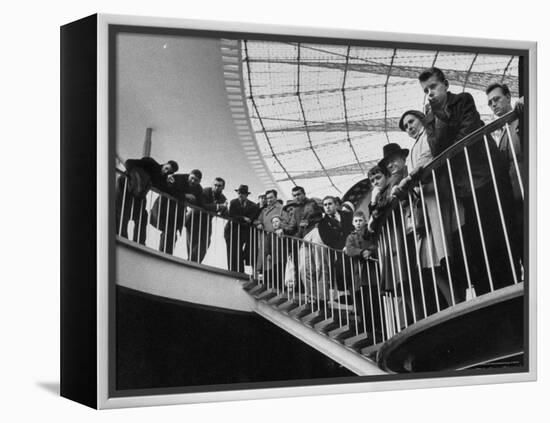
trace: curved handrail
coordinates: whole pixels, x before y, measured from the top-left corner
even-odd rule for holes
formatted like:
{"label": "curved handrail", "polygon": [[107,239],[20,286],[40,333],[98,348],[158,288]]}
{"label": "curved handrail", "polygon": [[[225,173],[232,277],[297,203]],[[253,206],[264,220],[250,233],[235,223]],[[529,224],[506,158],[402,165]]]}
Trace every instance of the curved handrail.
{"label": "curved handrail", "polygon": [[462,152],[463,149],[468,147],[477,142],[481,139],[483,135],[490,133],[519,118],[519,114],[515,109],[506,114],[479,128],[466,136],[446,149],[434,158],[425,166],[419,174],[421,180],[426,180],[432,171],[440,167],[449,159]]}

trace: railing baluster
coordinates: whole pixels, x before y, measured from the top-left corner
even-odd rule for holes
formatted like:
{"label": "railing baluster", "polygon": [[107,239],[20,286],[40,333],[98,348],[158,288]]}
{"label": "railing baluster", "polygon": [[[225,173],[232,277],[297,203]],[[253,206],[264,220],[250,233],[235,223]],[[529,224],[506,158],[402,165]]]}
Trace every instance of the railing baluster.
{"label": "railing baluster", "polygon": [[310,290],[310,296],[309,294],[310,300],[310,306],[312,311],[314,306],[313,304],[314,300],[313,287],[313,259],[311,249],[311,243],[308,241],[307,243],[309,255],[309,262],[310,268],[309,266],[310,274],[309,280]]}
{"label": "railing baluster", "polygon": [[[373,343],[376,344],[375,316],[374,309],[375,305],[373,301],[372,289],[371,272],[371,263],[368,259],[365,263],[367,278],[369,299],[370,311],[371,322],[373,338]],[[364,321],[365,331],[366,333],[366,326],[365,311],[363,306]],[[381,290],[378,290],[378,297],[380,297]],[[364,305],[363,292],[363,288],[362,291],[362,300]],[[362,270],[360,266],[360,274],[362,274]]]}
{"label": "railing baluster", "polygon": [[[190,213],[191,218],[190,233],[187,234],[187,240],[188,250],[187,254],[188,256],[188,260],[193,261],[194,240],[195,241],[196,241],[194,236],[195,228],[194,223],[195,210],[191,207],[193,206],[188,206],[188,213]],[[184,219],[185,221],[185,216]]]}
{"label": "railing baluster", "polygon": [[233,220],[230,220],[229,225],[230,232],[229,235],[229,266],[228,266],[230,271],[234,271],[233,266],[234,268],[233,261]]}
{"label": "railing baluster", "polygon": [[271,243],[271,268],[273,285],[272,289],[278,289],[276,288],[277,284],[277,280],[275,279],[274,258],[275,256],[274,252],[274,248],[273,237],[271,233],[269,233],[269,235]]}
{"label": "railing baluster", "polygon": [[427,212],[424,194],[423,184],[421,182],[419,183],[420,197],[421,201],[423,218],[425,227],[426,237],[426,241],[428,245],[428,250],[430,261],[430,268],[432,276],[433,286],[437,312],[441,311],[439,300],[437,281],[435,272],[433,252],[432,243],[432,238],[428,222]]}
{"label": "railing baluster", "polygon": [[524,190],[522,177],[520,171],[519,164],[518,166],[517,156],[514,145],[513,138],[512,139],[510,128],[508,123],[506,123],[505,127],[507,132],[508,138],[513,160],[514,165],[519,184],[520,191],[521,193],[522,199],[524,199]]}
{"label": "railing baluster", "polygon": [[469,157],[468,149],[465,146],[464,151],[469,179],[470,185],[472,192],[472,197],[478,226],[480,234],[481,241],[483,254],[491,292],[494,290],[493,280],[488,257],[484,233],[480,216],[479,208],[478,204],[477,197],[475,190]]}
{"label": "railing baluster", "polygon": [[324,265],[322,251],[322,247],[315,244],[313,247],[314,249],[314,255],[316,266],[315,278],[316,286],[317,308],[318,313],[320,310],[321,292],[319,280],[324,270]]}
{"label": "railing baluster", "polygon": [[464,262],[464,266],[467,279],[468,288],[471,292],[472,286],[468,262],[463,237],[459,211],[458,206],[454,185],[454,178],[453,180],[451,165],[448,157],[446,160],[449,177],[450,181],[451,191],[455,212],[461,247]]}
{"label": "railing baluster", "polygon": [[349,261],[351,269],[351,278],[352,290],[351,294],[352,298],[354,312],[355,318],[355,323],[356,335],[359,335],[358,326],[357,304],[356,300],[355,291],[355,285],[354,268],[353,264],[352,259],[351,257],[347,256],[343,253],[341,253],[344,261],[346,257],[350,260]]}
{"label": "railing baluster", "polygon": [[490,154],[488,140],[486,135],[484,135],[484,142],[487,155],[496,198],[499,213],[503,230],[505,241],[514,281],[514,285],[518,283],[516,271],[512,253],[510,245],[506,222],[504,216],[498,188],[494,169],[491,156]]}
{"label": "railing baluster", "polygon": [[[413,292],[412,285],[412,277],[410,269],[410,263],[408,247],[407,238],[406,228],[404,218],[404,210],[402,206],[401,202],[399,202],[399,206],[400,214],[401,225],[404,237],[404,245],[405,255],[407,270],[409,290],[413,319],[413,323],[417,322],[416,321],[416,310]],[[410,205],[411,217],[414,212],[412,205]],[[416,245],[416,235],[414,238],[414,242]],[[404,290],[404,286],[402,286],[402,290]]]}
{"label": "railing baluster", "polygon": [[[447,245],[446,232],[444,225],[438,187],[435,171],[432,169],[431,173],[433,182],[436,201],[439,221],[443,244],[443,248],[445,257],[446,265],[446,269],[449,285],[452,305],[454,306],[456,303],[454,292],[453,280],[452,279],[451,272],[450,257],[448,253]],[[447,223],[450,224],[450,222]]]}
{"label": "railing baluster", "polygon": [[[166,253],[167,240],[168,236],[168,230],[169,216],[170,202],[171,200],[167,198],[167,202],[165,224],[163,252]],[[159,201],[162,201],[162,197],[161,200]]]}
{"label": "railing baluster", "polygon": [[211,242],[211,222],[213,222],[215,217],[215,215],[207,215],[206,226],[205,247],[205,251],[201,258],[200,259],[201,263],[206,257],[210,248]]}
{"label": "railing baluster", "polygon": [[328,249],[323,250],[325,251],[321,250],[322,258],[322,269],[323,291],[323,306],[324,318],[327,318],[327,298],[326,285],[327,287],[326,278],[327,268],[328,266],[329,268],[330,264],[328,253]]}
{"label": "railing baluster", "polygon": [[[417,229],[416,231],[417,225],[416,220],[415,213],[411,213],[411,215],[413,226],[413,235],[415,239],[415,244],[414,242],[415,247],[417,267],[418,274],[420,287],[420,292],[422,303],[423,310],[424,314],[424,317],[427,317],[427,309],[426,305],[423,279],[422,270],[422,266],[420,258],[420,253],[418,245],[416,241],[417,237]],[[408,195],[408,197],[411,210],[414,208],[410,192]]]}
{"label": "railing baluster", "polygon": [[334,283],[332,275],[332,258],[331,251],[329,248],[328,253],[328,260],[329,286],[330,299],[331,309],[331,317],[334,318],[334,297],[336,289],[334,285]]}
{"label": "railing baluster", "polygon": [[141,243],[142,229],[142,219],[143,209],[145,208],[144,204],[145,198],[142,198],[140,201],[140,210],[138,226],[138,243]]}
{"label": "railing baluster", "polygon": [[201,239],[203,235],[202,218],[203,214],[202,210],[198,209],[199,214],[198,235],[198,242],[196,256],[196,262],[200,264],[201,246]]}
{"label": "railing baluster", "polygon": [[398,305],[397,304],[397,290],[396,275],[395,268],[393,260],[393,250],[391,244],[391,239],[389,223],[386,220],[385,224],[387,233],[387,245],[389,249],[389,253],[392,275],[393,282],[394,296],[393,301],[395,301],[395,307],[398,313],[397,312],[396,318],[399,332],[401,329],[401,325]]}
{"label": "railing baluster", "polygon": [[178,210],[178,202],[176,201],[175,213],[174,222],[174,227],[172,243],[172,254],[176,253],[175,252],[176,235],[177,231]]}
{"label": "railing baluster", "polygon": [[[395,242],[397,266],[399,275],[399,283],[396,287],[395,296],[398,300],[398,292],[399,286],[401,289],[401,294],[403,311],[404,323],[406,328],[408,326],[408,322],[407,315],[405,307],[406,299],[404,293],[404,280],[401,259],[400,243],[399,234],[396,223],[395,214],[395,210],[392,210],[391,212],[394,231],[393,233]],[[399,304],[397,301],[396,306],[397,313],[400,313],[399,308]],[[406,242],[404,232],[401,236],[404,242]]]}
{"label": "railing baluster", "polygon": [[128,180],[126,176],[120,176],[124,178],[124,184],[122,200],[121,211],[120,222],[119,227],[119,231],[118,235],[121,236],[122,231],[122,227],[124,219],[125,207],[126,198],[127,186]]}
{"label": "railing baluster", "polygon": [[[306,270],[305,267],[305,249],[303,243],[303,241],[299,240],[295,240],[296,243],[296,247],[298,251],[298,258],[297,262],[298,266],[297,272],[299,281],[299,291],[298,289],[299,306],[302,306],[302,291],[303,289],[304,301],[307,301],[306,294],[306,286],[305,275]],[[302,265],[304,271],[302,275]]]}
{"label": "railing baluster", "polygon": [[249,238],[248,242],[249,250],[249,261],[251,269],[251,275],[254,275],[254,263],[252,258],[254,253],[253,252],[255,251],[253,247],[253,235],[255,228],[256,227],[252,226],[251,227],[249,231]]}
{"label": "railing baluster", "polygon": [[[348,290],[347,285],[347,280],[346,276],[345,263],[344,257],[342,257],[342,267],[343,271],[344,287],[345,302],[346,310],[345,317],[346,315],[346,325],[350,326],[349,325],[349,308],[348,302],[349,304],[348,297],[349,295],[347,294]],[[334,254],[337,254],[336,250]]]}
{"label": "railing baluster", "polygon": [[[134,242],[136,241],[134,236],[135,230],[134,212],[135,204],[135,198],[136,197],[132,196],[132,201],[131,205],[130,216],[129,221],[133,222],[133,230],[132,239]],[[129,236],[130,238],[130,235]]]}
{"label": "railing baluster", "polygon": [[380,321],[382,329],[382,342],[389,338],[387,330],[387,320],[383,318],[386,314],[385,300],[384,300],[386,289],[382,287],[381,280],[381,276],[383,275],[382,260],[383,257],[382,252],[383,251],[382,246],[383,237],[380,235],[378,246],[378,255],[379,259],[377,267],[376,276],[379,295],[378,294],[378,299],[380,315]]}

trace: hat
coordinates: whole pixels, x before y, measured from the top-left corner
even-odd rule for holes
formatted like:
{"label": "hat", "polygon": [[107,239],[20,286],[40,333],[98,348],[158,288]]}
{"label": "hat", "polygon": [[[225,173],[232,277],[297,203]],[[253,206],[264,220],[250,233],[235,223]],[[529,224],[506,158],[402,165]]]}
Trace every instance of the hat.
{"label": "hat", "polygon": [[402,149],[399,144],[395,143],[390,143],[383,146],[383,158],[379,161],[378,165],[385,168],[387,159],[392,156],[397,155],[401,155],[407,157],[409,153],[409,149]]}
{"label": "hat", "polygon": [[286,204],[283,206],[282,210],[286,210],[288,207],[292,207],[298,205],[298,203],[294,200],[290,199],[292,200],[287,200]]}
{"label": "hat", "polygon": [[425,114],[420,111],[416,110],[409,110],[402,114],[402,115],[399,121],[399,127],[402,131],[406,131],[404,127],[404,119],[406,115],[411,115],[415,116],[421,120],[425,120]]}
{"label": "hat", "polygon": [[347,208],[352,212],[356,211],[355,210],[355,207],[352,202],[348,201],[345,201],[342,205],[341,207],[343,208]]}
{"label": "hat", "polygon": [[241,184],[238,189],[234,190],[238,193],[242,193],[249,194],[251,193],[248,191],[248,185]]}

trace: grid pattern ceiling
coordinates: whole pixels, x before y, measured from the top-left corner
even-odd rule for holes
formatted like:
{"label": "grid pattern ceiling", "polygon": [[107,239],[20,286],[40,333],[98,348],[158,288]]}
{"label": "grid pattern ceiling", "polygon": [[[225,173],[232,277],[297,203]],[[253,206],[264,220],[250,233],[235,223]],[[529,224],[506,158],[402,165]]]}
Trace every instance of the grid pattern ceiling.
{"label": "grid pattern ceiling", "polygon": [[242,40],[241,44],[242,66],[248,108],[257,142],[267,164],[282,190],[287,194],[294,184],[304,186],[309,196],[341,195],[356,182],[366,177],[366,173],[381,157],[383,145],[394,141],[405,147],[410,147],[412,143],[409,137],[398,129],[398,121],[402,113],[409,109],[423,110],[425,99],[416,76],[425,68],[436,65],[446,73],[452,92],[469,91],[473,96],[484,121],[492,119],[491,111],[486,104],[485,87],[495,81],[507,83],[516,98],[518,91],[518,57],[499,55],[316,44]]}

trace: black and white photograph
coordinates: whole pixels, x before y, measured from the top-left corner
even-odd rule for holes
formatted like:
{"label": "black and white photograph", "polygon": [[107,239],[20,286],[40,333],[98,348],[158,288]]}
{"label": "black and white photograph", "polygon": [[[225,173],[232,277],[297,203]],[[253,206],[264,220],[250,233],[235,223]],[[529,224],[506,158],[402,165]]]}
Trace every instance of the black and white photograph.
{"label": "black and white photograph", "polygon": [[544,422],[548,384],[548,267],[545,263],[550,224],[546,181],[550,179],[548,109],[549,37],[543,3],[463,0],[459,2],[394,0],[390,2],[285,0],[266,2],[247,0],[190,2],[119,0],[6,3],[2,37],[4,183],[1,333],[3,421],[118,422],[174,421],[239,423],[306,422]]}
{"label": "black and white photograph", "polygon": [[110,282],[110,360],[109,391],[112,397],[340,384],[529,373],[529,148],[529,51],[512,45],[496,48],[427,43],[215,31],[123,25],[109,25],[109,127],[111,210],[114,278]]}

